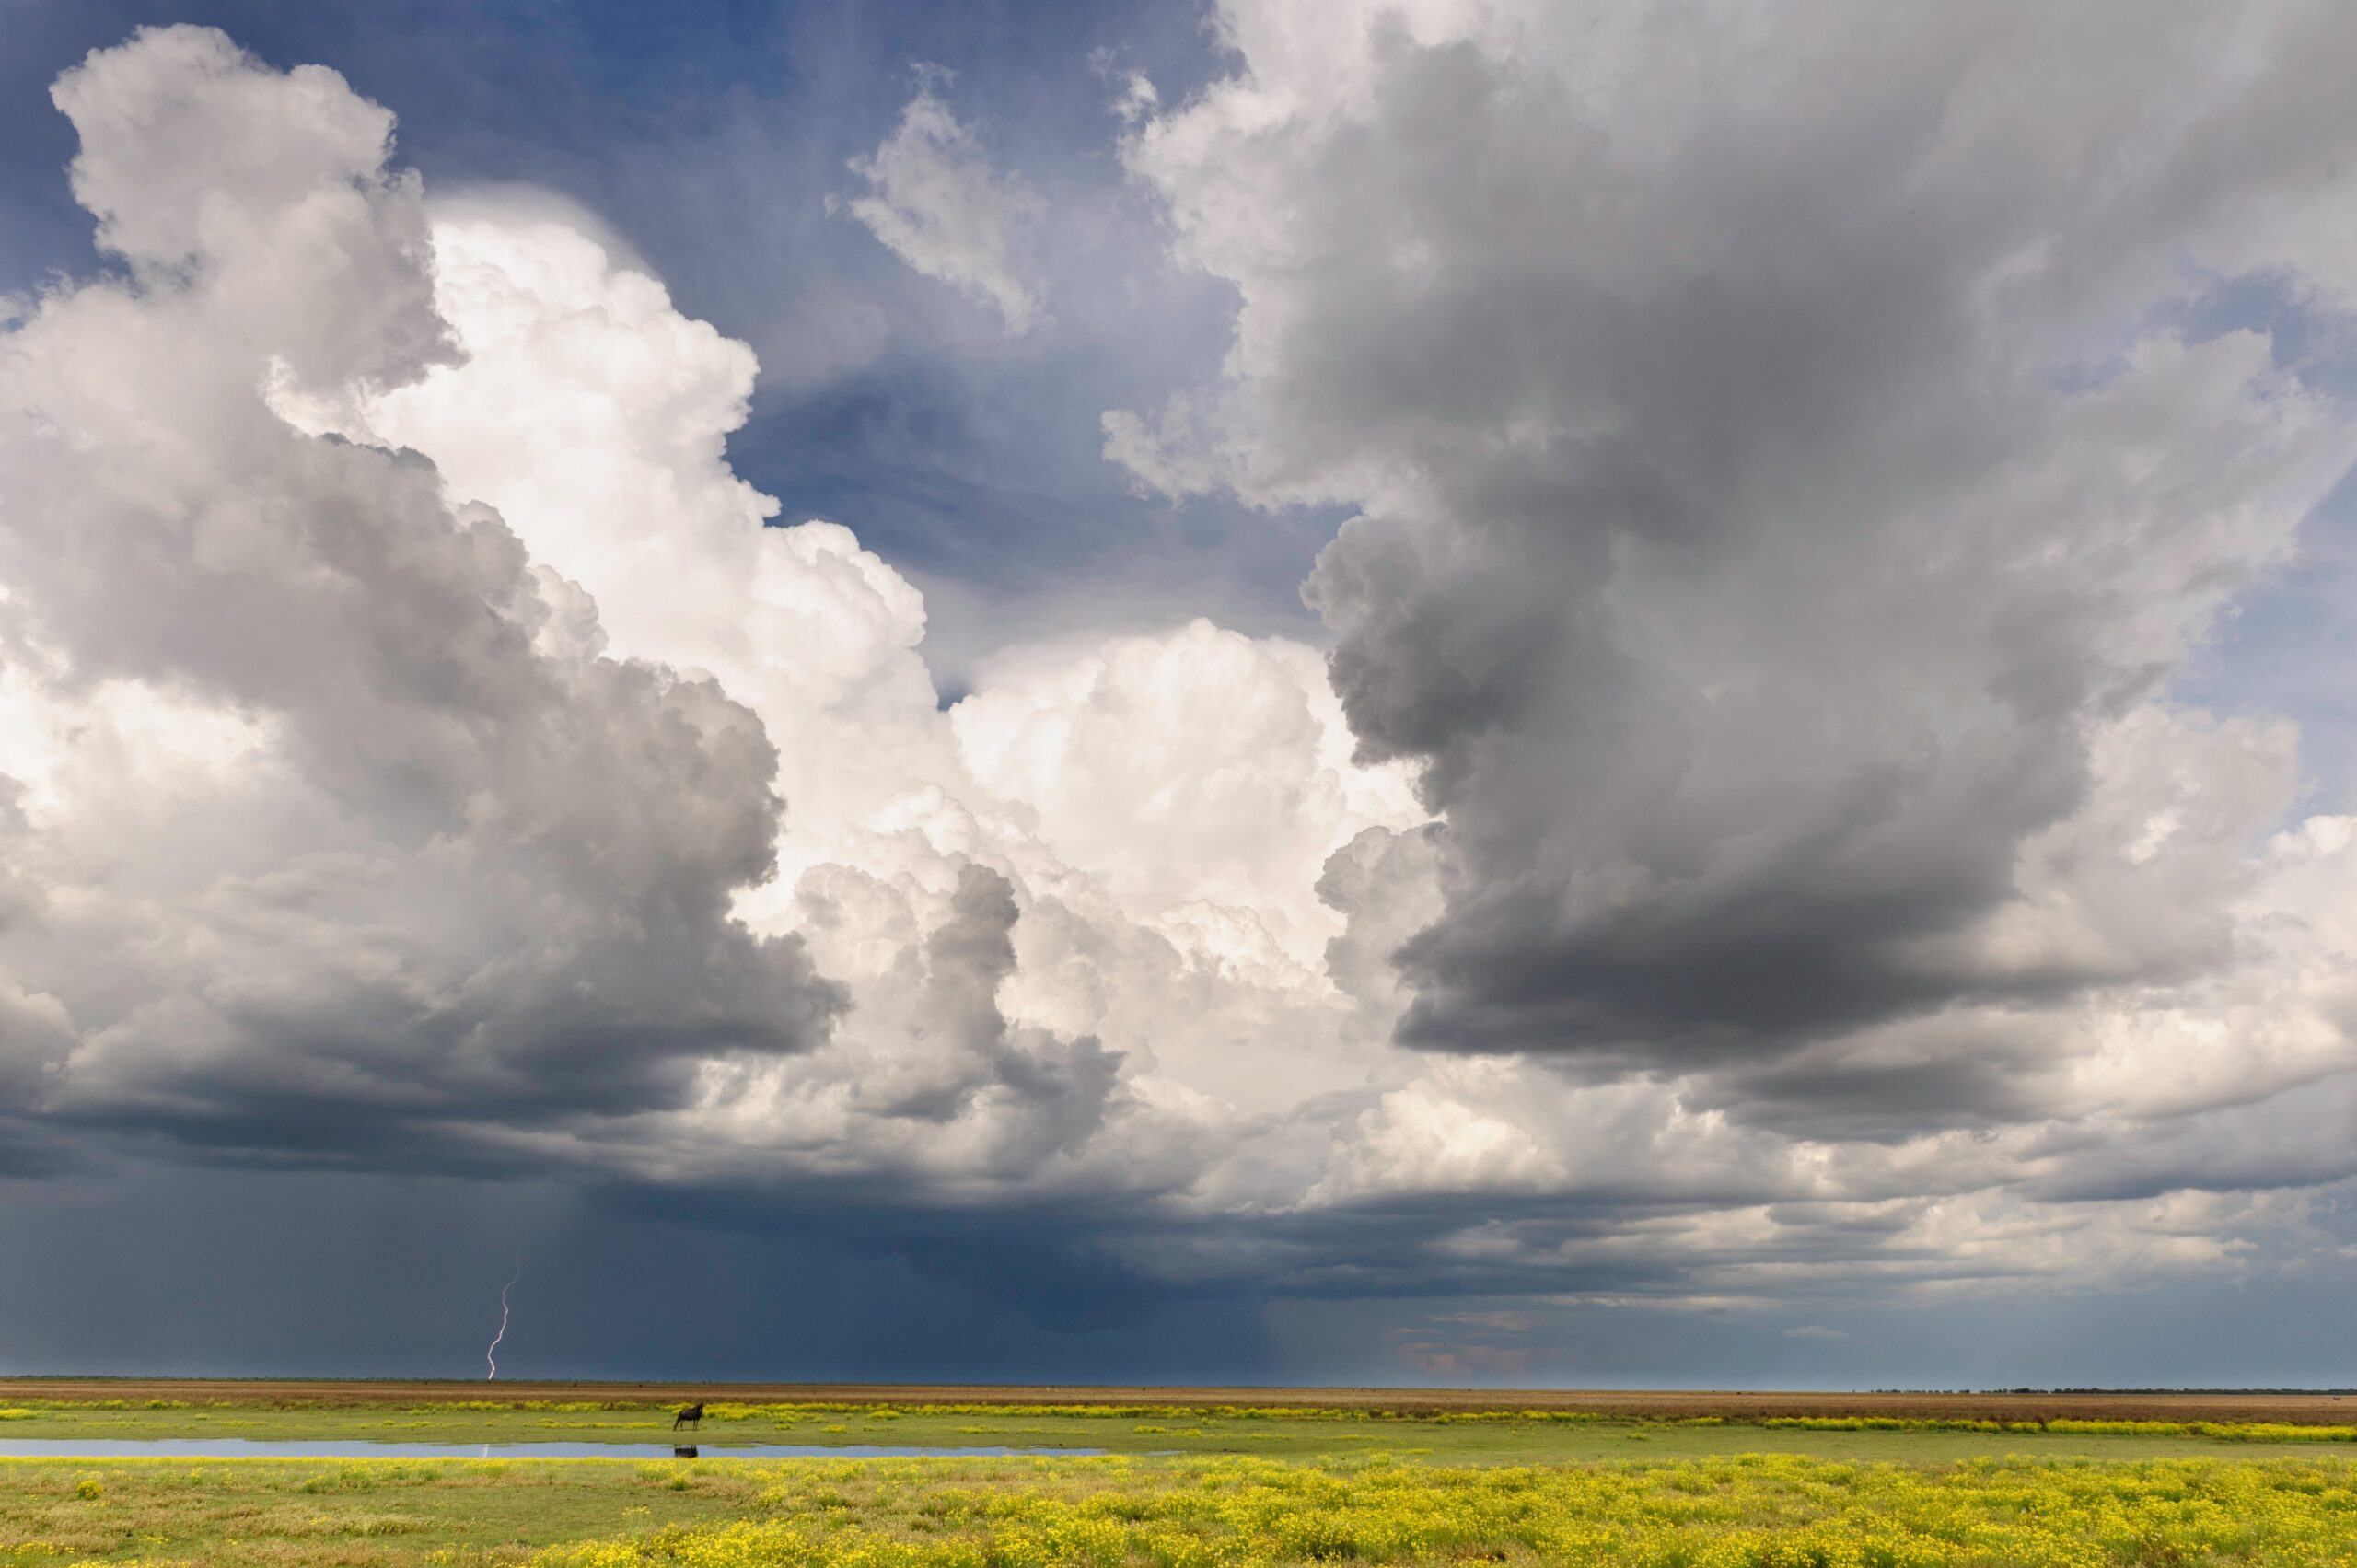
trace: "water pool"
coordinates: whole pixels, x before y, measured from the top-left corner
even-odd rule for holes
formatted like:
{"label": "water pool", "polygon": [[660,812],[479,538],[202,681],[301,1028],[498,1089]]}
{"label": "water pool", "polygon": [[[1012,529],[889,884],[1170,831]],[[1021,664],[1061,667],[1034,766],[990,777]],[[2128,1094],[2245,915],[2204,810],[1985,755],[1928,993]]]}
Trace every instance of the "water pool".
{"label": "water pool", "polygon": [[850,1445],[719,1445],[627,1442],[541,1442],[469,1444],[356,1440],[286,1441],[224,1437],[155,1439],[0,1439],[0,1458],[864,1458],[917,1457],[1066,1457],[1102,1454],[1100,1449],[1051,1449],[1002,1446],[943,1447]]}

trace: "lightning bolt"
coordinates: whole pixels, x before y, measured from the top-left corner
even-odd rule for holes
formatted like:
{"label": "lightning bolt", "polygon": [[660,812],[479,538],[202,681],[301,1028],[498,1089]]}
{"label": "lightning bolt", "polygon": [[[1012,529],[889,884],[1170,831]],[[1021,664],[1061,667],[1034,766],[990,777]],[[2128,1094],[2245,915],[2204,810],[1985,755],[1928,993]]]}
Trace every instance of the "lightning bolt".
{"label": "lightning bolt", "polygon": [[520,1261],[517,1262],[514,1276],[504,1285],[500,1294],[502,1315],[498,1330],[486,1351],[486,1362],[489,1368],[486,1377],[486,1381],[495,1379],[497,1368],[493,1353],[504,1338],[508,1326],[509,1311],[508,1293],[520,1279]]}

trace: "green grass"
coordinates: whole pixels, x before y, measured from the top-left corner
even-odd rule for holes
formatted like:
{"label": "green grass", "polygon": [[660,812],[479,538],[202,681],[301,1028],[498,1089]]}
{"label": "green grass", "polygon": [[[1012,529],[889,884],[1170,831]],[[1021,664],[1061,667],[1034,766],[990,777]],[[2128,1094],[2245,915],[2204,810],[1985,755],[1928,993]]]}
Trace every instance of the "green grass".
{"label": "green grass", "polygon": [[742,1515],[765,1486],[753,1466],[619,1460],[493,1461],[142,1460],[0,1459],[0,1564],[26,1568],[85,1562],[312,1565],[517,1562],[546,1544],[668,1526],[717,1525]]}
{"label": "green grass", "polygon": [[[0,1459],[0,1568],[48,1568],[70,1562],[229,1563],[302,1568],[401,1568],[407,1564],[803,1568],[1270,1568],[1293,1562],[1655,1564],[1661,1568],[1990,1568],[2031,1562],[2068,1568],[2258,1568],[2277,1563],[2357,1564],[2357,1443],[2142,1433],[1898,1429],[1855,1423],[1631,1422],[1566,1416],[1402,1417],[1349,1411],[955,1407],[904,1409],[714,1405],[699,1442],[1114,1449],[1110,1458],[412,1460]],[[327,1440],[668,1442],[668,1408],[487,1401],[466,1406],[101,1404],[0,1406],[0,1438],[122,1439],[201,1436]]]}
{"label": "green grass", "polygon": [[[894,1410],[716,1405],[691,1440],[716,1446],[788,1445],[1097,1449],[1112,1453],[1232,1455],[1319,1461],[1382,1454],[1469,1463],[1583,1462],[1630,1458],[1699,1458],[1745,1452],[1785,1453],[1846,1460],[1871,1460],[1900,1455],[1916,1462],[1945,1462],[2013,1453],[2055,1458],[2133,1458],[2300,1454],[2322,1448],[2357,1450],[2354,1444],[2047,1431],[1895,1430],[1843,1425],[1503,1417],[1408,1418],[1344,1412],[1225,1413],[1163,1409],[1082,1411],[970,1407]],[[122,1439],[220,1436],[255,1439],[475,1443],[670,1441],[669,1408],[575,1406],[524,1408],[487,1400],[479,1406],[60,1406],[26,1403],[0,1409],[0,1442],[10,1438]]]}
{"label": "green grass", "polygon": [[1353,1563],[1444,1568],[1494,1562],[1517,1568],[2357,1568],[2357,1461],[2314,1454],[2303,1459],[2173,1459],[2105,1463],[1980,1459],[1959,1464],[1848,1465],[1785,1455],[1551,1466],[1441,1466],[1368,1459],[1318,1465],[1243,1458],[662,1461],[0,1461],[0,1563],[34,1568],[90,1562],[329,1568],[533,1564],[538,1568],[1243,1568]]}

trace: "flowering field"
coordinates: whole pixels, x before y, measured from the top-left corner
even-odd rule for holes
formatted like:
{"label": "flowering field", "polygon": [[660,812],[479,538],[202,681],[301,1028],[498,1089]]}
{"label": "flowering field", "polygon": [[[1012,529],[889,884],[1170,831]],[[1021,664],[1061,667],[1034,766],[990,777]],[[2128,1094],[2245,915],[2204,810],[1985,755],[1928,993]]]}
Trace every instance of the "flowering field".
{"label": "flowering field", "polygon": [[2087,1462],[1988,1458],[1945,1466],[1840,1463],[1783,1454],[1561,1466],[1446,1466],[1372,1460],[1323,1466],[1248,1458],[915,1460],[460,1461],[9,1462],[0,1469],[0,1565],[29,1568],[92,1562],[356,1568],[413,1564],[585,1568],[1244,1568],[1285,1564],[1627,1564],[1653,1568],[1912,1568],[1916,1566],[2357,1564],[2357,1461],[2337,1457]]}
{"label": "flowering field", "polygon": [[1654,1568],[1825,1568],[1968,1564],[2357,1563],[2357,1469],[2345,1463],[2171,1461],[2104,1466],[1985,1461],[1936,1471],[1761,1456],[1656,1466],[1475,1469],[1375,1464],[1345,1471],[1247,1460],[1191,1462],[1149,1470],[1116,1460],[1044,1471],[1019,1484],[935,1484],[920,1466],[877,1465],[853,1479],[796,1469],[761,1495],[749,1517],[727,1525],[556,1548],[532,1560],[550,1568],[677,1564],[683,1568],[1197,1568],[1293,1562],[1628,1564]]}

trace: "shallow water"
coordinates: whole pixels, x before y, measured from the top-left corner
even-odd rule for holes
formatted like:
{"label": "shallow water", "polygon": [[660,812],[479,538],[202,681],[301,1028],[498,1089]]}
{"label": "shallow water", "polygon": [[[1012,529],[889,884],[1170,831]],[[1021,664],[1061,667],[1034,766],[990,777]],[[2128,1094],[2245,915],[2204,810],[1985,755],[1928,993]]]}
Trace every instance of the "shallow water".
{"label": "shallow water", "polygon": [[140,1439],[0,1439],[0,1458],[736,1458],[1062,1456],[1102,1454],[1102,1449],[1050,1449],[999,1446],[952,1447],[792,1445],[731,1446],[577,1442],[463,1444],[361,1440],[280,1441],[235,1438]]}

